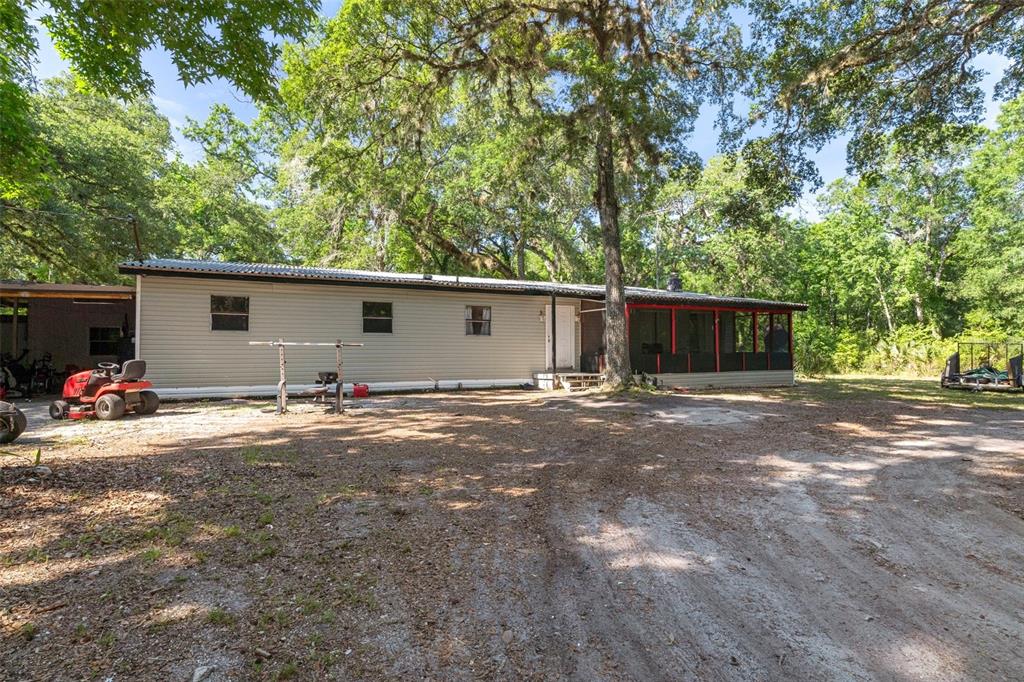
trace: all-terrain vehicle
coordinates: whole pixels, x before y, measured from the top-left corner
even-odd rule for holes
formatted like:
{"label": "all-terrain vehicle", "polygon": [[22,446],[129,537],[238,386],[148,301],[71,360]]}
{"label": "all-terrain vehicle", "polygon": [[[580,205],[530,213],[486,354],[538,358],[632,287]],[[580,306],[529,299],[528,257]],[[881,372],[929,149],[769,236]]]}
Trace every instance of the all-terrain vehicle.
{"label": "all-terrain vehicle", "polygon": [[99,363],[98,368],[77,373],[69,377],[64,384],[62,398],[51,403],[49,413],[53,419],[80,419],[94,416],[103,420],[119,419],[128,410],[144,415],[153,414],[158,410],[160,402],[157,393],[152,390],[152,383],[143,379],[146,371],[146,363],[143,359],[127,360],[121,368],[116,363]]}
{"label": "all-terrain vehicle", "polygon": [[20,436],[27,426],[27,419],[23,412],[10,403],[0,401],[0,444],[7,444],[12,442]]}

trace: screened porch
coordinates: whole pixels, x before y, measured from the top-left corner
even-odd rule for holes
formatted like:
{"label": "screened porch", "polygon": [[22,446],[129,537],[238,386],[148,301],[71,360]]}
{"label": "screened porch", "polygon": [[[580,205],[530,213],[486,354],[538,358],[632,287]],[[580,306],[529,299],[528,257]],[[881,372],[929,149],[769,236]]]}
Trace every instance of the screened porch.
{"label": "screened porch", "polygon": [[793,370],[792,341],[792,312],[726,308],[713,309],[684,306],[646,304],[627,304],[627,312],[631,366],[636,373],[661,374],[714,373]]}

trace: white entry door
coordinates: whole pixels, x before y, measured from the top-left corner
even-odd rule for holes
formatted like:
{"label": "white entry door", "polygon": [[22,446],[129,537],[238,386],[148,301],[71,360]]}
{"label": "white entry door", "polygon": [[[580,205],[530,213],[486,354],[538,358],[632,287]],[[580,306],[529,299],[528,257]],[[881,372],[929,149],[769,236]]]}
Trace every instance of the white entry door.
{"label": "white entry door", "polygon": [[[556,348],[557,369],[569,369],[575,367],[574,349],[575,335],[575,308],[570,306],[557,305]],[[551,306],[547,304],[545,308],[546,330],[546,340],[545,347],[546,367],[551,367]]]}

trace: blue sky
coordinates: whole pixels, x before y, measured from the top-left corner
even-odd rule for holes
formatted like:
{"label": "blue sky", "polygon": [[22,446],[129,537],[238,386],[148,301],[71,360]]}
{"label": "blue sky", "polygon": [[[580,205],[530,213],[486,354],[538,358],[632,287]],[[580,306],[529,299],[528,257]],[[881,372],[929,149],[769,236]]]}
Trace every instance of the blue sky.
{"label": "blue sky", "polygon": [[[251,101],[223,80],[216,80],[187,89],[180,81],[176,70],[165,51],[151,50],[144,55],[143,63],[155,82],[153,102],[170,121],[175,130],[175,137],[185,159],[193,162],[200,156],[200,149],[181,136],[180,129],[188,118],[204,120],[213,104],[225,103],[242,119],[248,121],[256,114],[256,108]],[[846,174],[846,143],[844,139],[837,139],[812,156],[826,184]],[[693,136],[689,141],[690,147],[706,160],[716,153],[718,134],[714,127],[714,110],[706,108],[696,122]],[[67,64],[61,60],[44,29],[37,25],[37,38],[39,43],[37,75],[40,79],[52,77],[67,69]],[[990,125],[998,112],[999,103],[992,100],[991,92],[1007,63],[1005,58],[995,55],[982,55],[976,59],[977,65],[988,73],[984,83],[985,90],[989,94],[985,122]],[[793,212],[813,219],[817,214],[814,197],[807,196]],[[343,0],[321,0],[321,15],[334,16]]]}

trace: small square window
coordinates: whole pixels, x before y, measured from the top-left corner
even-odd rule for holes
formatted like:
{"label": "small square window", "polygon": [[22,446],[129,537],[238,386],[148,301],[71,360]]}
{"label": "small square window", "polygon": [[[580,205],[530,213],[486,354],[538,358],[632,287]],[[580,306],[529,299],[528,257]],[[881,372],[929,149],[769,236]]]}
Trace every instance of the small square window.
{"label": "small square window", "polygon": [[249,297],[223,296],[211,295],[211,329],[225,331],[249,331]]}
{"label": "small square window", "polygon": [[363,329],[363,333],[385,333],[389,334],[393,332],[393,325],[392,302],[362,302]]}
{"label": "small square window", "polygon": [[465,311],[465,315],[466,335],[483,336],[491,336],[491,306],[466,306]]}
{"label": "small square window", "polygon": [[90,327],[89,332],[89,352],[90,356],[114,356],[118,354],[118,344],[121,337],[121,328],[117,327]]}

